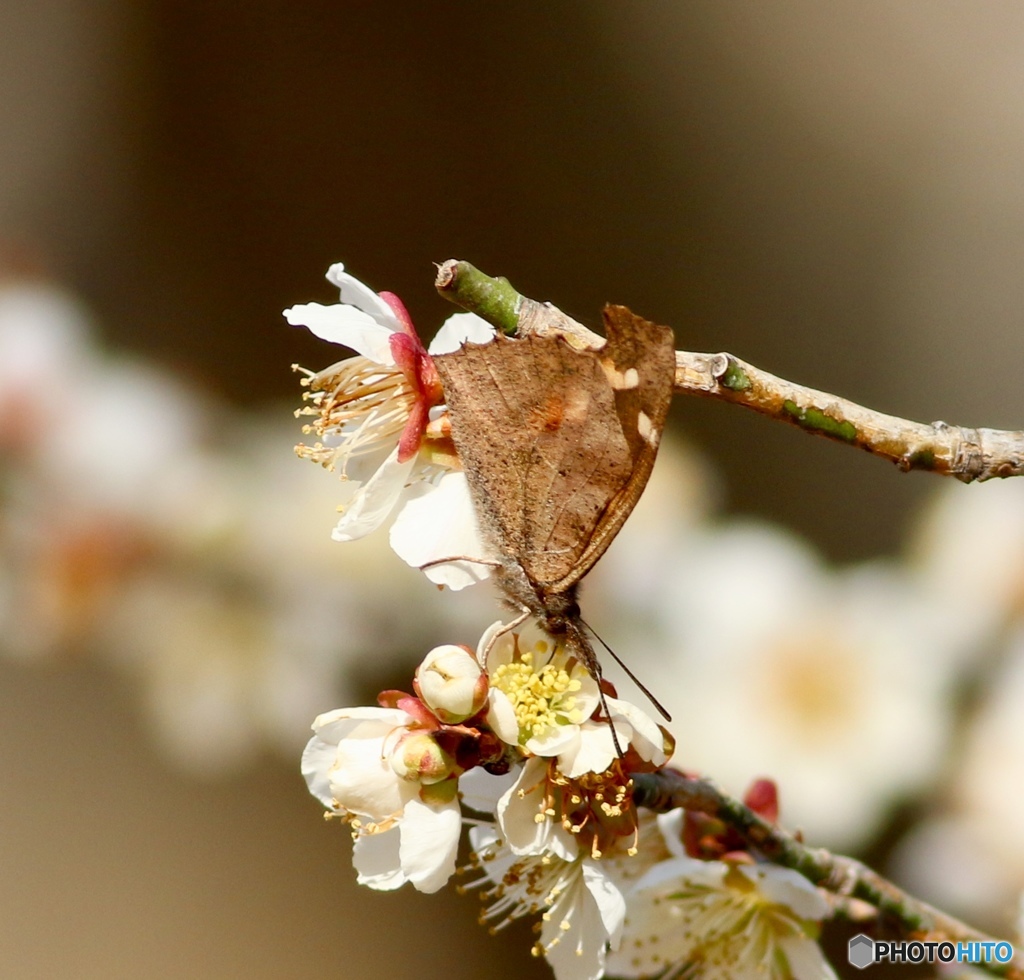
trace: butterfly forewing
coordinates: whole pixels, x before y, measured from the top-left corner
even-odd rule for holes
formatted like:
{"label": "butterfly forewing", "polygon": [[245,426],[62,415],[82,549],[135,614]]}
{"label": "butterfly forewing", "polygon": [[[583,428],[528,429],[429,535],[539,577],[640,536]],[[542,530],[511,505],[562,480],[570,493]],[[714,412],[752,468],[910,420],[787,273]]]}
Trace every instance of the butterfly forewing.
{"label": "butterfly forewing", "polygon": [[517,340],[499,336],[486,345],[468,344],[459,351],[435,358],[452,424],[452,432],[483,527],[500,553],[520,566],[539,596],[568,592],[601,556],[627,517],[649,477],[671,397],[674,372],[672,332],[635,316],[624,307],[605,307],[609,344],[599,352],[576,350],[560,338],[531,335]]}

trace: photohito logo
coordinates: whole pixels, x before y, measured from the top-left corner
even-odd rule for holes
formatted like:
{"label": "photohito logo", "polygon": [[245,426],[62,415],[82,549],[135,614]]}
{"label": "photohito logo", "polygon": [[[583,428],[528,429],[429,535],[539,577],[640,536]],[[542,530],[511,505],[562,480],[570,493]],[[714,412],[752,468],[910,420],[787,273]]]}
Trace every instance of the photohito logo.
{"label": "photohito logo", "polygon": [[993,962],[1004,964],[1009,962],[1014,954],[1010,943],[1002,941],[939,942],[933,941],[876,941],[863,934],[858,934],[849,941],[848,962],[860,970],[874,963],[882,962],[912,964],[927,963],[964,963],[971,964]]}

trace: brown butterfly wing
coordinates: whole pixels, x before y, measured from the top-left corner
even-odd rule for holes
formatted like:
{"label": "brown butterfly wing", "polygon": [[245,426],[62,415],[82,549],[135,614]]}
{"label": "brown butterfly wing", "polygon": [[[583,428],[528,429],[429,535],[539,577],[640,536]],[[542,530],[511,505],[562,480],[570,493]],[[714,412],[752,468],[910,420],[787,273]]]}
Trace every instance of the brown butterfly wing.
{"label": "brown butterfly wing", "polygon": [[616,417],[629,450],[631,465],[627,478],[610,499],[572,574],[565,581],[553,583],[553,590],[562,591],[585,575],[606,550],[635,506],[651,474],[671,402],[675,376],[674,336],[672,330],[639,317],[624,306],[607,304],[602,312],[608,344],[598,353],[614,395]]}
{"label": "brown butterfly wing", "polygon": [[[671,395],[674,367],[671,331],[635,317],[621,306],[605,310],[610,344],[600,352],[578,351],[558,338],[531,335],[521,339],[498,338],[486,345],[468,344],[459,351],[434,358],[444,388],[455,441],[484,530],[499,552],[517,562],[541,594],[563,592],[577,582],[603,553],[632,508],[649,475]],[[656,379],[646,378],[648,360],[653,364]]]}

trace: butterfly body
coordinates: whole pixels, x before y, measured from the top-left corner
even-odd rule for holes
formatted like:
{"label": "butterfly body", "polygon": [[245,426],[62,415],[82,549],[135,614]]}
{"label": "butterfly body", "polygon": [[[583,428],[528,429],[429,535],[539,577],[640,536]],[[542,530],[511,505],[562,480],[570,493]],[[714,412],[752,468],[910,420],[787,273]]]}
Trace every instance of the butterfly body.
{"label": "butterfly body", "polygon": [[557,336],[497,337],[488,344],[467,344],[458,351],[435,357],[451,422],[452,435],[465,471],[483,535],[500,563],[495,579],[511,608],[534,615],[551,634],[562,637],[596,677],[601,669],[580,621],[577,595],[579,582],[603,554],[633,508],[650,475],[671,398],[675,367],[673,332],[636,316],[623,306],[608,306],[603,310],[608,344],[599,350],[579,350]]}

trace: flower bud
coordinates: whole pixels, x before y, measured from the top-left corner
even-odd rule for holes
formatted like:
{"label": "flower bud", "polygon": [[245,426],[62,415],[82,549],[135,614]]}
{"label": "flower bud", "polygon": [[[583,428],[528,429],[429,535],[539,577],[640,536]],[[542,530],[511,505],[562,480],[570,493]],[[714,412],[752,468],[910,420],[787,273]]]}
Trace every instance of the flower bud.
{"label": "flower bud", "polygon": [[478,713],[487,703],[488,682],[486,673],[482,669],[476,659],[466,648],[453,645],[443,645],[435,648],[428,653],[416,672],[415,687],[420,697],[444,724],[460,723]]}
{"label": "flower bud", "polygon": [[442,749],[433,736],[427,733],[414,733],[402,738],[390,757],[391,768],[400,778],[428,784],[438,782],[448,778],[457,767],[455,761]]}

